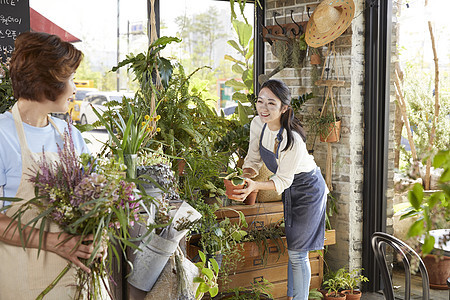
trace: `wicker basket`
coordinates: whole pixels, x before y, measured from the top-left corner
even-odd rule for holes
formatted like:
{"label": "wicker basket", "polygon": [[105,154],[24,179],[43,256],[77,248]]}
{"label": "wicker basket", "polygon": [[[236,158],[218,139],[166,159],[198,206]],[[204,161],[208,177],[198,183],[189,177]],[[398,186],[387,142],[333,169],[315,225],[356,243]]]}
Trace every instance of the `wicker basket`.
{"label": "wicker basket", "polygon": [[[270,202],[279,201],[282,199],[282,195],[277,193],[275,190],[259,190],[257,197],[257,201],[260,202]],[[258,181],[268,181],[269,179],[273,174],[266,166],[264,163],[259,171],[258,177],[257,175],[253,180]]]}

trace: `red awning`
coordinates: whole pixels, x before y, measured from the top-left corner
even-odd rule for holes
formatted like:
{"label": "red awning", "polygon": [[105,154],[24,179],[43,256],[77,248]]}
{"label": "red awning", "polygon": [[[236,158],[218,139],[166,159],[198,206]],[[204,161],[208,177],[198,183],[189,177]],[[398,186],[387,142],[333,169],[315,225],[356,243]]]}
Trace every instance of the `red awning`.
{"label": "red awning", "polygon": [[38,32],[43,32],[59,36],[62,40],[73,43],[82,41],[80,39],[74,36],[45,17],[30,7],[30,25],[31,31]]}

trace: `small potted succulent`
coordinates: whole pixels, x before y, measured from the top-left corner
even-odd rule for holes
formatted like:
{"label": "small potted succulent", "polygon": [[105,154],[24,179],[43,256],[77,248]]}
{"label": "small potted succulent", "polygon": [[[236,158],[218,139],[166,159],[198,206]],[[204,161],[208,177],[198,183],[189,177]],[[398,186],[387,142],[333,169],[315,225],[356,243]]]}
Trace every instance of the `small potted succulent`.
{"label": "small potted succulent", "polygon": [[[236,200],[240,200],[233,195],[235,190],[244,188],[246,185],[245,179],[242,175],[242,169],[237,168],[237,170],[230,173],[220,173],[219,178],[224,178],[224,183],[226,190],[226,194],[229,199]],[[247,205],[254,205],[256,201],[257,191],[254,191],[248,195],[244,202]]]}

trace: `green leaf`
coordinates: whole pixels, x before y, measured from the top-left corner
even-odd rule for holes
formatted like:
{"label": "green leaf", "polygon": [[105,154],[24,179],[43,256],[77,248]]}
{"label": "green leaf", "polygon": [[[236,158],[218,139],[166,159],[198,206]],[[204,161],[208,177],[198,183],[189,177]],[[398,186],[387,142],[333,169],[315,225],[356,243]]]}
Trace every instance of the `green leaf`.
{"label": "green leaf", "polygon": [[423,219],[419,219],[421,220],[417,220],[409,229],[407,236],[410,237],[421,236],[424,231],[424,223]]}
{"label": "green leaf", "polygon": [[445,196],[443,192],[441,191],[439,191],[432,194],[427,201],[428,206],[431,210],[437,203],[442,202],[445,200]]}
{"label": "green leaf", "polygon": [[241,55],[244,55],[243,51],[241,49],[237,43],[235,42],[237,41],[232,40],[228,40],[227,43],[237,50]]}
{"label": "green leaf", "polygon": [[245,63],[236,59],[229,55],[225,55],[224,58],[226,60],[228,60],[242,65],[245,66]]}
{"label": "green leaf", "polygon": [[446,150],[448,151],[439,151],[435,156],[433,160],[433,166],[434,168],[438,168],[442,166],[449,158],[450,150]]}
{"label": "green leaf", "polygon": [[211,288],[210,291],[209,290],[211,296],[214,297],[218,294],[218,286],[215,286]]}
{"label": "green leaf", "polygon": [[242,102],[238,102],[238,109],[239,121],[242,126],[249,123],[250,122],[249,117],[248,111],[246,109],[241,103]]}
{"label": "green leaf", "polygon": [[198,288],[198,292],[199,291],[203,293],[205,293],[209,291],[209,286],[205,283],[200,283]]}
{"label": "green leaf", "polygon": [[417,183],[413,186],[413,188],[408,194],[408,198],[412,206],[417,210],[419,210],[423,200],[423,187],[421,184]]}
{"label": "green leaf", "polygon": [[232,87],[236,90],[240,90],[245,89],[247,88],[245,84],[234,79],[231,79],[225,82],[226,87],[227,86]]}
{"label": "green leaf", "polygon": [[165,46],[170,43],[175,42],[179,43],[180,41],[181,43],[181,39],[180,39],[176,37],[170,37],[164,36],[159,38],[150,45],[149,48],[151,48],[159,46]]}
{"label": "green leaf", "polygon": [[211,264],[215,273],[218,274],[219,272],[219,266],[216,260],[212,258],[213,259],[210,259]]}
{"label": "green leaf", "polygon": [[235,92],[234,94],[233,92],[232,99],[235,100],[243,102],[246,102],[247,100],[247,99],[246,95],[240,92]]}
{"label": "green leaf", "polygon": [[238,35],[239,40],[239,44],[244,48],[246,48],[252,35],[252,33],[253,29],[251,25],[245,23],[238,20],[234,20],[232,23],[234,28]]}
{"label": "green leaf", "polygon": [[244,184],[245,181],[243,181],[245,180],[239,177],[235,177],[231,179],[232,184],[235,186],[241,185]]}
{"label": "green leaf", "polygon": [[207,268],[203,268],[202,271],[203,274],[207,276],[209,280],[213,280],[214,275],[212,270],[211,270]]}
{"label": "green leaf", "polygon": [[425,236],[424,243],[422,246],[422,250],[424,254],[427,254],[431,252],[434,248],[435,240],[434,236],[428,234]]}
{"label": "green leaf", "polygon": [[200,253],[198,253],[203,263],[206,263],[206,258],[205,254],[201,251],[198,252]]}
{"label": "green leaf", "polygon": [[234,64],[232,67],[232,71],[240,75],[244,73],[244,71],[242,67],[238,64]]}
{"label": "green leaf", "polygon": [[204,283],[205,282],[204,279],[203,279],[200,277],[195,277],[193,281],[195,283],[202,283],[203,282]]}
{"label": "green leaf", "polygon": [[251,38],[249,46],[248,51],[245,56],[245,59],[248,60],[253,56],[254,46],[254,40],[252,39]]}
{"label": "green leaf", "polygon": [[162,85],[166,88],[169,86],[169,82],[171,78],[173,71],[173,67],[171,63],[168,59],[161,57],[158,61],[158,70],[160,74]]}

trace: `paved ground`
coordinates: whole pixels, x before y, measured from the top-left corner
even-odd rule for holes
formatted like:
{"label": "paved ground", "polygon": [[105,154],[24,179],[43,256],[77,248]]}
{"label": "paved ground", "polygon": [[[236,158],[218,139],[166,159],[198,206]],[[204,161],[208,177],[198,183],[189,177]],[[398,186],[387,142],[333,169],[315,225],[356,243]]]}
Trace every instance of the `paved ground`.
{"label": "paved ground", "polygon": [[[399,270],[395,269],[393,277],[394,291],[394,295],[396,300],[404,300],[404,275],[403,270]],[[412,276],[411,300],[422,300],[422,287],[421,276],[417,275]],[[446,300],[450,299],[450,294],[449,290],[444,290],[430,289],[430,300]],[[379,293],[363,293],[361,300],[371,300],[386,299],[381,292]]]}

